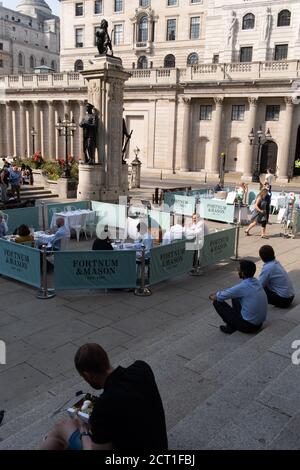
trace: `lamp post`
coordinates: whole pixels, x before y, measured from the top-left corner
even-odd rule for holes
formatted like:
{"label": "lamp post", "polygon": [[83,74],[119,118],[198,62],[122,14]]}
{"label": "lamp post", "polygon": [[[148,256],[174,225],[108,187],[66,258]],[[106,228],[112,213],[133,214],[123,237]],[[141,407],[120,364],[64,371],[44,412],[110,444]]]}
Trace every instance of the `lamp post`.
{"label": "lamp post", "polygon": [[261,148],[264,142],[264,141],[269,140],[272,138],[269,128],[268,129],[266,133],[263,132],[262,127],[261,125],[258,130],[257,130],[255,135],[253,127],[252,129],[248,136],[250,145],[252,146],[257,145],[257,152],[256,163],[255,168],[252,175],[252,182],[260,183],[260,166]]}
{"label": "lamp post", "polygon": [[32,139],[32,143],[33,155],[35,154],[35,138],[37,134],[37,133],[34,127],[32,127],[31,134]]}
{"label": "lamp post", "polygon": [[57,124],[56,123],[56,128],[60,137],[65,137],[65,160],[64,171],[62,175],[62,178],[70,178],[70,169],[68,159],[68,142],[69,138],[74,136],[75,131],[77,130],[77,126],[74,120],[74,116],[71,121],[66,113],[63,122],[59,117]]}
{"label": "lamp post", "polygon": [[141,162],[138,157],[139,153],[140,153],[140,149],[136,146],[134,150],[135,158],[132,162],[131,164],[132,166],[132,188],[140,188],[141,170]]}

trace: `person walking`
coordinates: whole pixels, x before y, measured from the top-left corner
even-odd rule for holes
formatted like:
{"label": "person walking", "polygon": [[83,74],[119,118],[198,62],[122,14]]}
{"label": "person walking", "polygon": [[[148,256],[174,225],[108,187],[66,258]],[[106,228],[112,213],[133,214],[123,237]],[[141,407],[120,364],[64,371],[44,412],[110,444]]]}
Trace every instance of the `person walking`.
{"label": "person walking", "polygon": [[251,217],[250,225],[249,225],[248,229],[245,230],[245,233],[248,237],[250,234],[250,230],[256,226],[257,224],[261,224],[262,229],[261,232],[261,238],[268,238],[266,234],[266,230],[267,218],[266,209],[267,203],[266,198],[268,194],[268,190],[264,188],[265,189],[261,190],[256,199],[255,203],[255,207]]}

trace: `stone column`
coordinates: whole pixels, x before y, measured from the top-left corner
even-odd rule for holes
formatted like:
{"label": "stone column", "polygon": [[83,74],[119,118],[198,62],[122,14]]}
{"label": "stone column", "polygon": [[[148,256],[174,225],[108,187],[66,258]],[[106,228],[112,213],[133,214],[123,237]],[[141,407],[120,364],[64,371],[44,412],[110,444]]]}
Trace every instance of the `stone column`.
{"label": "stone column", "polygon": [[212,149],[211,168],[209,168],[210,173],[214,175],[219,175],[220,150],[221,131],[222,127],[222,117],[223,105],[224,97],[214,97],[216,107],[214,119],[213,139],[212,144]]}
{"label": "stone column", "polygon": [[19,145],[19,151],[21,158],[24,158],[25,156],[29,157],[27,150],[27,133],[26,112],[26,104],[24,101],[20,101],[19,104],[19,123],[20,127],[19,134],[20,138]]}
{"label": "stone column", "polygon": [[[247,136],[247,142],[246,140],[244,149],[243,172],[243,180],[247,181],[251,181],[252,177],[253,169],[253,152],[255,147],[249,143]],[[258,98],[254,97],[248,97],[249,107],[249,111],[247,123],[248,128],[250,133],[252,129],[255,134],[256,128],[257,108],[258,102]]]}
{"label": "stone column", "polygon": [[13,121],[12,106],[12,102],[8,101],[6,103],[6,150],[7,156],[13,156]]}
{"label": "stone column", "polygon": [[48,117],[49,115],[48,122],[48,134],[49,146],[48,145],[50,161],[51,160],[55,160],[56,158],[56,147],[55,122],[55,113],[54,102],[52,101],[48,101]]}
{"label": "stone column", "polygon": [[71,101],[67,100],[65,101],[64,102],[64,117],[67,113],[69,119],[70,117],[70,102]]}
{"label": "stone column", "polygon": [[182,144],[181,167],[181,171],[189,171],[190,169],[189,155],[190,131],[191,98],[187,97],[182,97],[181,102],[183,106],[183,123]]}
{"label": "stone column", "polygon": [[282,142],[278,156],[277,163],[277,174],[279,182],[285,182],[288,180],[289,162],[290,148],[293,119],[294,105],[292,97],[289,96],[284,98],[285,99],[286,109],[284,117],[284,125],[285,123],[284,131],[282,137]]}
{"label": "stone column", "polygon": [[35,151],[41,151],[41,128],[40,109],[40,105],[38,101],[37,101],[33,103],[34,111],[34,128],[36,132],[35,141]]}

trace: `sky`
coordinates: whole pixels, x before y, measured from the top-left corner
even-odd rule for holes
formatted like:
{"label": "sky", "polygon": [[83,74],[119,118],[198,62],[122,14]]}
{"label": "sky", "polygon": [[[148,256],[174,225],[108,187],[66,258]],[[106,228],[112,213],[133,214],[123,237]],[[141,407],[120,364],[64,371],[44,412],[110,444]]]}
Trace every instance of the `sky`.
{"label": "sky", "polygon": [[[59,13],[59,1],[57,0],[45,0],[48,4],[52,10],[54,14],[58,15]],[[1,0],[4,6],[11,9],[14,9],[19,2],[20,4],[20,0]]]}

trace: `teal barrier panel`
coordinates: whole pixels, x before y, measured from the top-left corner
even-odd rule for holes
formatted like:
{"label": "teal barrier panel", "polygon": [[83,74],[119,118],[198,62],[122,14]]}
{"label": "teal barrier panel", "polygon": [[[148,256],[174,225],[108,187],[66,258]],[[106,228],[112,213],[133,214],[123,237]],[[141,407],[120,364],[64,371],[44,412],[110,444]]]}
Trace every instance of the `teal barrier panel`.
{"label": "teal barrier panel", "polygon": [[175,198],[173,208],[173,212],[177,214],[181,214],[187,216],[192,216],[195,211],[196,201],[196,197],[194,196],[187,196],[175,195]]}
{"label": "teal barrier panel", "polygon": [[71,206],[69,207],[74,207],[77,209],[89,209],[90,207],[90,201],[80,201],[76,202],[68,202],[64,203],[50,204],[45,207],[47,207],[48,227],[51,225],[51,221],[54,213],[64,212],[65,207]]}
{"label": "teal barrier panel", "polygon": [[256,198],[259,193],[259,191],[250,190],[248,194],[248,205],[250,205],[254,202]]}
{"label": "teal barrier panel", "polygon": [[235,208],[235,204],[226,204],[226,202],[222,200],[212,199],[202,199],[200,203],[200,216],[205,219],[225,222],[230,223],[234,223]]}
{"label": "teal barrier panel", "polygon": [[96,212],[97,216],[96,221],[102,225],[107,225],[112,228],[117,228],[124,229],[126,228],[127,212],[127,207],[124,205],[105,203],[94,201],[92,201],[92,210]]}
{"label": "teal barrier panel", "polygon": [[200,265],[204,267],[229,258],[234,255],[235,251],[235,240],[236,228],[229,228],[231,229],[224,230],[206,235],[204,239],[204,245],[201,251],[200,260]]}
{"label": "teal barrier panel", "polygon": [[92,289],[115,288],[121,289],[126,288],[135,288],[137,284],[136,279],[136,251],[119,251],[101,251],[79,252],[58,252],[54,254],[54,282],[56,290],[71,290]]}
{"label": "teal barrier panel", "polygon": [[169,245],[152,248],[150,256],[150,285],[153,285],[162,281],[187,273],[192,269],[194,252],[193,250],[186,250],[186,241],[180,241]]}
{"label": "teal barrier panel", "polygon": [[160,228],[164,231],[169,231],[170,229],[170,213],[166,212],[162,212],[158,210],[150,210],[148,213],[149,223],[152,229],[153,228]]}
{"label": "teal barrier panel", "polygon": [[0,211],[5,213],[8,217],[7,223],[8,225],[8,234],[13,234],[14,232],[20,225],[25,224],[30,227],[33,227],[36,231],[40,230],[39,221],[39,207],[27,207],[29,208],[11,209]]}
{"label": "teal barrier panel", "polygon": [[5,276],[22,282],[29,285],[39,288],[41,287],[40,251],[36,249],[4,240],[0,239],[0,273]]}
{"label": "teal barrier panel", "polygon": [[165,209],[163,209],[167,212],[172,212],[175,200],[175,196],[184,196],[186,195],[186,191],[179,191],[175,192],[169,191],[171,192],[164,192],[164,203]]}

